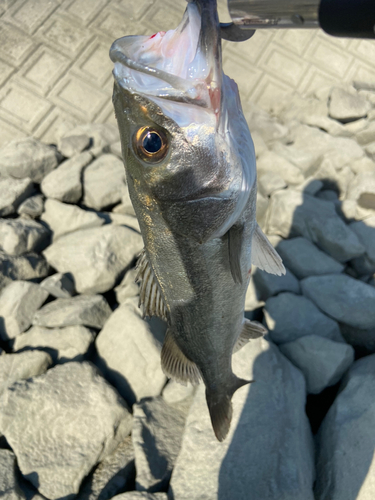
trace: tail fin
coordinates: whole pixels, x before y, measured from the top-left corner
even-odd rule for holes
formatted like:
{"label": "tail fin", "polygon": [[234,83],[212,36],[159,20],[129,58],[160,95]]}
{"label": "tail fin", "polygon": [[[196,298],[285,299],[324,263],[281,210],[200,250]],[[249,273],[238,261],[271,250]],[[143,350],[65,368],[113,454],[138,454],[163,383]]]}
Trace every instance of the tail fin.
{"label": "tail fin", "polygon": [[232,418],[232,405],[231,400],[233,395],[236,390],[245,385],[252,382],[237,377],[233,374],[232,384],[225,392],[225,389],[221,391],[210,391],[207,387],[206,392],[206,398],[213,429],[216,437],[221,443],[226,437],[229,430]]}

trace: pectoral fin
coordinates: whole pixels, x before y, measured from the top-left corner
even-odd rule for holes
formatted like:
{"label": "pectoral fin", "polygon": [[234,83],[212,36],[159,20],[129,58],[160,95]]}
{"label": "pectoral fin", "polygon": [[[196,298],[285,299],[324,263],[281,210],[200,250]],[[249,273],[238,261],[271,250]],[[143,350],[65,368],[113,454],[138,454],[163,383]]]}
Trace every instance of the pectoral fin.
{"label": "pectoral fin", "polygon": [[166,334],[161,354],[161,361],[162,369],[166,376],[175,380],[185,385],[189,382],[194,385],[200,384],[200,373],[195,363],[188,359],[177,345],[169,329]]}
{"label": "pectoral fin", "polygon": [[281,258],[271,244],[266,236],[261,229],[258,224],[257,224],[253,234],[252,243],[252,264],[253,264],[260,269],[272,274],[281,275],[286,273],[286,271]]}
{"label": "pectoral fin", "polygon": [[233,354],[237,352],[251,340],[251,339],[255,339],[263,336],[267,333],[267,329],[260,323],[256,321],[251,321],[245,318],[241,332],[236,343],[233,348]]}
{"label": "pectoral fin", "polygon": [[240,262],[243,242],[243,224],[235,224],[229,229],[228,234],[229,260],[231,273],[234,281],[236,283],[242,284],[241,261]]}

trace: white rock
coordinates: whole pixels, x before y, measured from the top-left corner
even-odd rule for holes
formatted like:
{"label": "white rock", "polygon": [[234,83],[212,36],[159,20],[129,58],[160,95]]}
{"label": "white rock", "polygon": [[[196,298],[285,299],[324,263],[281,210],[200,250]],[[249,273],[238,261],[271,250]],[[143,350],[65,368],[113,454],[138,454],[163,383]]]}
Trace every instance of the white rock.
{"label": "white rock", "polygon": [[48,198],[52,198],[63,202],[74,203],[78,202],[82,197],[82,181],[81,181],[83,169],[92,161],[93,157],[89,152],[84,152],[67,160],[60,164],[58,168],[48,174],[43,180],[41,184],[41,190]]}
{"label": "white rock", "polygon": [[246,293],[245,300],[245,308],[244,306],[245,311],[252,311],[264,306],[265,302],[264,301],[260,299],[260,292],[255,285],[254,279],[251,279]]}
{"label": "white rock", "polygon": [[303,183],[299,185],[294,188],[295,190],[302,191],[306,194],[308,194],[312,196],[315,196],[323,187],[323,182],[320,180],[313,178],[315,177],[309,176],[311,177],[307,177]]}
{"label": "white rock", "polygon": [[48,296],[48,292],[36,284],[24,281],[13,281],[2,290],[0,297],[0,317],[2,317],[0,324],[0,337],[4,340],[12,339],[27,329],[30,325],[35,312],[44,302]]}
{"label": "white rock", "polygon": [[342,88],[336,87],[332,89],[329,101],[329,115],[333,118],[341,121],[345,123],[346,122],[365,117],[371,108],[371,104],[364,98],[355,93],[348,92]]}
{"label": "white rock", "polygon": [[0,272],[6,279],[19,280],[32,280],[46,277],[48,275],[49,267],[44,257],[35,253],[30,253],[19,256],[11,256],[1,251],[0,252]]}
{"label": "white rock", "polygon": [[307,239],[302,237],[298,237],[287,240],[284,240],[279,243],[277,247],[277,251],[283,260],[284,265],[292,271],[297,278],[301,279],[313,275],[340,273],[345,269],[343,265],[317,248],[314,244]]}
{"label": "white rock", "polygon": [[307,335],[279,346],[282,353],[305,375],[306,381],[307,392],[311,394],[317,394],[329,386],[335,385],[354,362],[354,348],[348,344],[335,342],[319,335]]}
{"label": "white rock", "polygon": [[304,176],[298,168],[283,157],[279,155],[272,151],[265,151],[259,158],[257,161],[257,170],[259,176],[267,172],[281,176],[287,184],[297,185],[303,182]]}
{"label": "white rock", "polygon": [[132,229],[133,229],[139,233],[141,232],[140,229],[139,223],[136,217],[131,215],[119,213],[109,212],[110,213],[102,212],[100,213],[108,216],[109,222],[115,225],[119,225],[128,227]]}
{"label": "white rock", "polygon": [[91,146],[89,151],[94,152],[99,155],[106,147],[119,141],[119,134],[118,127],[114,124],[92,124],[87,124],[79,125],[75,127],[67,133],[60,137],[58,142],[62,141],[66,137],[85,135],[90,138]]}
{"label": "white rock", "polygon": [[267,145],[276,141],[285,139],[287,136],[289,131],[288,127],[278,122],[275,118],[270,116],[267,112],[253,105],[249,109],[245,109],[245,117],[251,131],[257,131],[261,136]]}
{"label": "white rock", "polygon": [[304,295],[314,302],[321,310],[338,321],[349,325],[355,327],[366,329],[375,327],[375,289],[367,284],[343,274],[332,274],[323,276],[311,276],[301,281],[301,287]]}
{"label": "white rock", "polygon": [[375,159],[375,141],[365,146],[364,149],[368,156],[374,161]]}
{"label": "white rock", "polygon": [[35,218],[39,217],[43,213],[44,205],[44,199],[41,194],[37,194],[28,198],[20,204],[17,210],[18,214],[22,215],[22,214],[30,216],[31,218]]}
{"label": "white rock", "polygon": [[2,499],[7,500],[24,500],[25,496],[21,489],[19,485],[17,476],[16,471],[16,460],[15,456],[12,451],[4,449],[0,449],[0,494]]}
{"label": "white rock", "polygon": [[262,135],[256,130],[255,130],[251,132],[252,139],[254,144],[255,154],[256,152],[256,158],[259,158],[260,155],[268,149],[266,144],[262,137]]}
{"label": "white rock", "polygon": [[70,326],[63,328],[49,328],[34,326],[25,333],[17,336],[12,347],[16,351],[25,350],[25,354],[27,353],[40,352],[36,350],[28,351],[34,348],[49,353],[54,363],[64,363],[68,361],[82,361],[89,350],[95,338],[95,333],[91,330],[83,326]]}
{"label": "white rock", "polygon": [[268,196],[273,192],[280,189],[284,189],[287,185],[283,179],[279,174],[269,172],[265,172],[258,177],[258,186],[259,190],[264,196]]}
{"label": "white rock", "polygon": [[122,151],[121,142],[119,139],[119,141],[112,143],[109,147],[109,151],[110,153],[115,155],[116,156],[120,159],[122,159]]}
{"label": "white rock", "polygon": [[77,206],[61,202],[51,199],[46,199],[44,212],[42,215],[41,220],[49,227],[53,234],[53,240],[57,239],[63,235],[69,233],[82,229],[102,226],[105,222],[104,218],[100,217],[97,213],[81,209]]}
{"label": "white rock", "polygon": [[56,273],[50,276],[49,276],[43,280],[39,285],[50,293],[49,294],[57,298],[68,298],[75,294],[74,284],[68,275],[60,273]]}
{"label": "white rock", "polygon": [[4,391],[5,389],[18,380],[25,379],[36,376],[46,372],[49,367],[52,363],[52,360],[48,353],[37,351],[17,353],[15,354],[4,354],[0,356],[0,396]]}
{"label": "white rock", "polygon": [[33,325],[48,327],[59,327],[79,325],[101,329],[112,312],[105,298],[101,295],[79,295],[71,298],[59,298],[47,304],[37,311],[33,318]]}
{"label": "white rock", "polygon": [[292,272],[286,269],[286,274],[281,276],[273,275],[259,269],[256,269],[253,274],[253,279],[257,296],[262,301],[266,300],[270,297],[279,294],[277,293],[288,291],[296,294],[300,294],[300,287],[297,279]]}
{"label": "white rock", "polygon": [[311,241],[338,261],[343,262],[363,254],[365,249],[358,239],[357,235],[347,227],[337,214],[334,204],[295,190],[287,189],[273,193],[268,211],[266,227],[266,233],[279,235],[284,238],[296,236],[303,236]]}
{"label": "white rock", "polygon": [[370,172],[364,172],[357,175],[348,190],[347,199],[357,201],[358,205],[366,209],[370,209],[375,210],[375,171]]}
{"label": "white rock", "polygon": [[66,136],[60,139],[58,143],[58,149],[61,153],[65,157],[69,158],[80,153],[89,147],[91,142],[89,137],[85,133],[80,135],[74,135]]}
{"label": "white rock", "polygon": [[0,216],[6,216],[14,213],[19,205],[33,193],[33,184],[30,178],[27,177],[23,179],[15,179],[11,177],[0,177]]}
{"label": "white rock", "polygon": [[61,273],[71,273],[78,293],[102,293],[111,289],[123,270],[128,267],[141,250],[143,246],[142,238],[138,233],[126,227],[114,225],[109,225],[98,228],[84,229],[68,234],[61,237],[44,251],[44,255],[51,266]]}
{"label": "white rock", "polygon": [[331,318],[322,313],[310,300],[303,296],[296,295],[291,293],[280,293],[278,296],[269,298],[266,302],[264,312],[266,325],[268,329],[271,340],[278,344],[292,341],[307,335],[318,335],[339,342],[345,342],[341,334],[338,323]]}
{"label": "white rock", "polygon": [[151,330],[150,323],[143,320],[133,306],[125,302],[115,310],[106,323],[96,339],[96,346],[99,357],[98,363],[123,397],[131,404],[144,397],[160,395],[166,380],[161,368],[160,358],[162,333]]}
{"label": "white rock", "polygon": [[130,491],[115,496],[112,500],[168,500],[168,498],[167,494],[162,492],[154,493],[142,492],[134,491]]}
{"label": "white rock", "polygon": [[101,156],[89,165],[85,170],[83,175],[84,187],[84,196],[83,203],[87,206],[99,210],[112,205],[119,203],[121,199],[123,186],[125,185],[125,171],[123,163],[120,159],[110,154],[106,154]]}
{"label": "white rock", "polygon": [[129,192],[128,187],[127,185],[123,185],[122,189],[121,204],[113,208],[112,212],[125,214],[135,216],[135,214],[133,206],[131,201]]}
{"label": "white rock", "polygon": [[91,363],[67,363],[48,370],[46,374],[27,380],[17,382],[5,391],[0,401],[0,428],[16,455],[21,472],[37,489],[43,495],[52,500],[78,493],[81,482],[95,465],[109,455],[130,432],[132,418],[124,402],[115,391],[99,374]]}
{"label": "white rock", "polygon": [[22,218],[16,219],[0,219],[0,249],[10,255],[20,255],[31,251],[39,252],[45,248],[48,244],[50,239],[50,231],[43,225],[36,221]]}
{"label": "white rock", "polygon": [[374,122],[370,122],[366,128],[361,130],[362,131],[357,132],[356,137],[357,140],[359,144],[364,145],[368,144],[375,141],[375,124]]}
{"label": "white rock", "polygon": [[267,214],[267,210],[269,205],[269,201],[268,197],[263,197],[258,191],[257,195],[256,204],[256,216],[258,224],[263,228],[264,228],[266,221]]}
{"label": "white rock", "polygon": [[375,354],[356,361],[343,381],[338,395],[329,410],[320,428],[317,438],[317,478],[315,488],[315,500],[343,500],[347,499],[370,500],[375,497],[375,466],[374,443],[375,409]]}
{"label": "white rock", "polygon": [[162,396],[167,403],[172,405],[183,401],[187,399],[192,397],[195,393],[196,387],[191,385],[192,384],[183,385],[175,381],[170,379],[167,384],[163,389]]}
{"label": "white rock", "polygon": [[187,420],[180,453],[173,471],[170,486],[170,496],[176,500],[207,499],[247,499],[251,491],[251,498],[265,500],[289,500],[294,499],[313,500],[314,463],[311,430],[305,414],[305,382],[301,373],[274,346],[261,338],[251,342],[233,357],[233,369],[238,376],[255,382],[238,390],[233,397],[233,417],[229,434],[223,443],[218,442],[213,433],[206,402],[204,386],[199,386]]}
{"label": "white rock", "polygon": [[358,174],[366,172],[373,172],[375,169],[375,162],[366,156],[353,162],[350,166],[352,170],[355,174]]}
{"label": "white rock", "polygon": [[44,144],[33,138],[29,137],[24,139],[13,141],[9,143],[0,149],[0,175],[4,177],[8,175],[18,179],[30,178],[34,182],[40,182],[44,176],[54,169],[57,165],[60,158],[58,152],[54,147]]}
{"label": "white rock", "polygon": [[139,296],[139,284],[135,282],[135,280],[137,273],[137,269],[133,268],[126,273],[123,279],[119,285],[115,289],[116,299],[118,303],[122,303],[127,299],[131,297]]}

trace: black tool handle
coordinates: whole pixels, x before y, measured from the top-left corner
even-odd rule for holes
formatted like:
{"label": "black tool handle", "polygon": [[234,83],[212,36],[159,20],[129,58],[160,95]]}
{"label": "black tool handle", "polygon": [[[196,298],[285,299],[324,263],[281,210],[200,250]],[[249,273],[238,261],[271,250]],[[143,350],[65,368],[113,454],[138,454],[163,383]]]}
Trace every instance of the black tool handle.
{"label": "black tool handle", "polygon": [[319,8],[319,23],[322,29],[327,33],[334,36],[343,37],[366,38],[375,38],[375,0],[321,0]]}

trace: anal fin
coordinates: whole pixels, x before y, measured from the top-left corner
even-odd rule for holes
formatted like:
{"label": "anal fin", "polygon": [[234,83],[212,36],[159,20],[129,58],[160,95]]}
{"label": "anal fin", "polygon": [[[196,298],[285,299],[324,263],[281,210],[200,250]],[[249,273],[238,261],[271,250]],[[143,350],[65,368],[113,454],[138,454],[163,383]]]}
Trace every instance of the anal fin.
{"label": "anal fin", "polygon": [[234,281],[236,283],[242,284],[241,260],[241,256],[243,239],[243,224],[235,224],[229,229],[228,234],[229,260],[231,273]]}
{"label": "anal fin", "polygon": [[185,385],[189,382],[194,385],[199,384],[201,376],[196,364],[187,358],[178,346],[173,338],[171,333],[168,329],[167,331],[161,353],[161,361],[162,369],[166,376],[175,380]]}
{"label": "anal fin", "polygon": [[267,329],[260,323],[256,321],[251,321],[245,318],[241,332],[238,338],[236,343],[233,348],[233,354],[237,352],[248,343],[251,339],[256,339],[263,336],[267,333]]}
{"label": "anal fin", "polygon": [[281,258],[277,252],[273,247],[266,236],[261,229],[258,224],[257,224],[253,234],[252,243],[252,264],[253,264],[260,269],[272,274],[279,275],[279,276],[286,273],[286,271]]}

